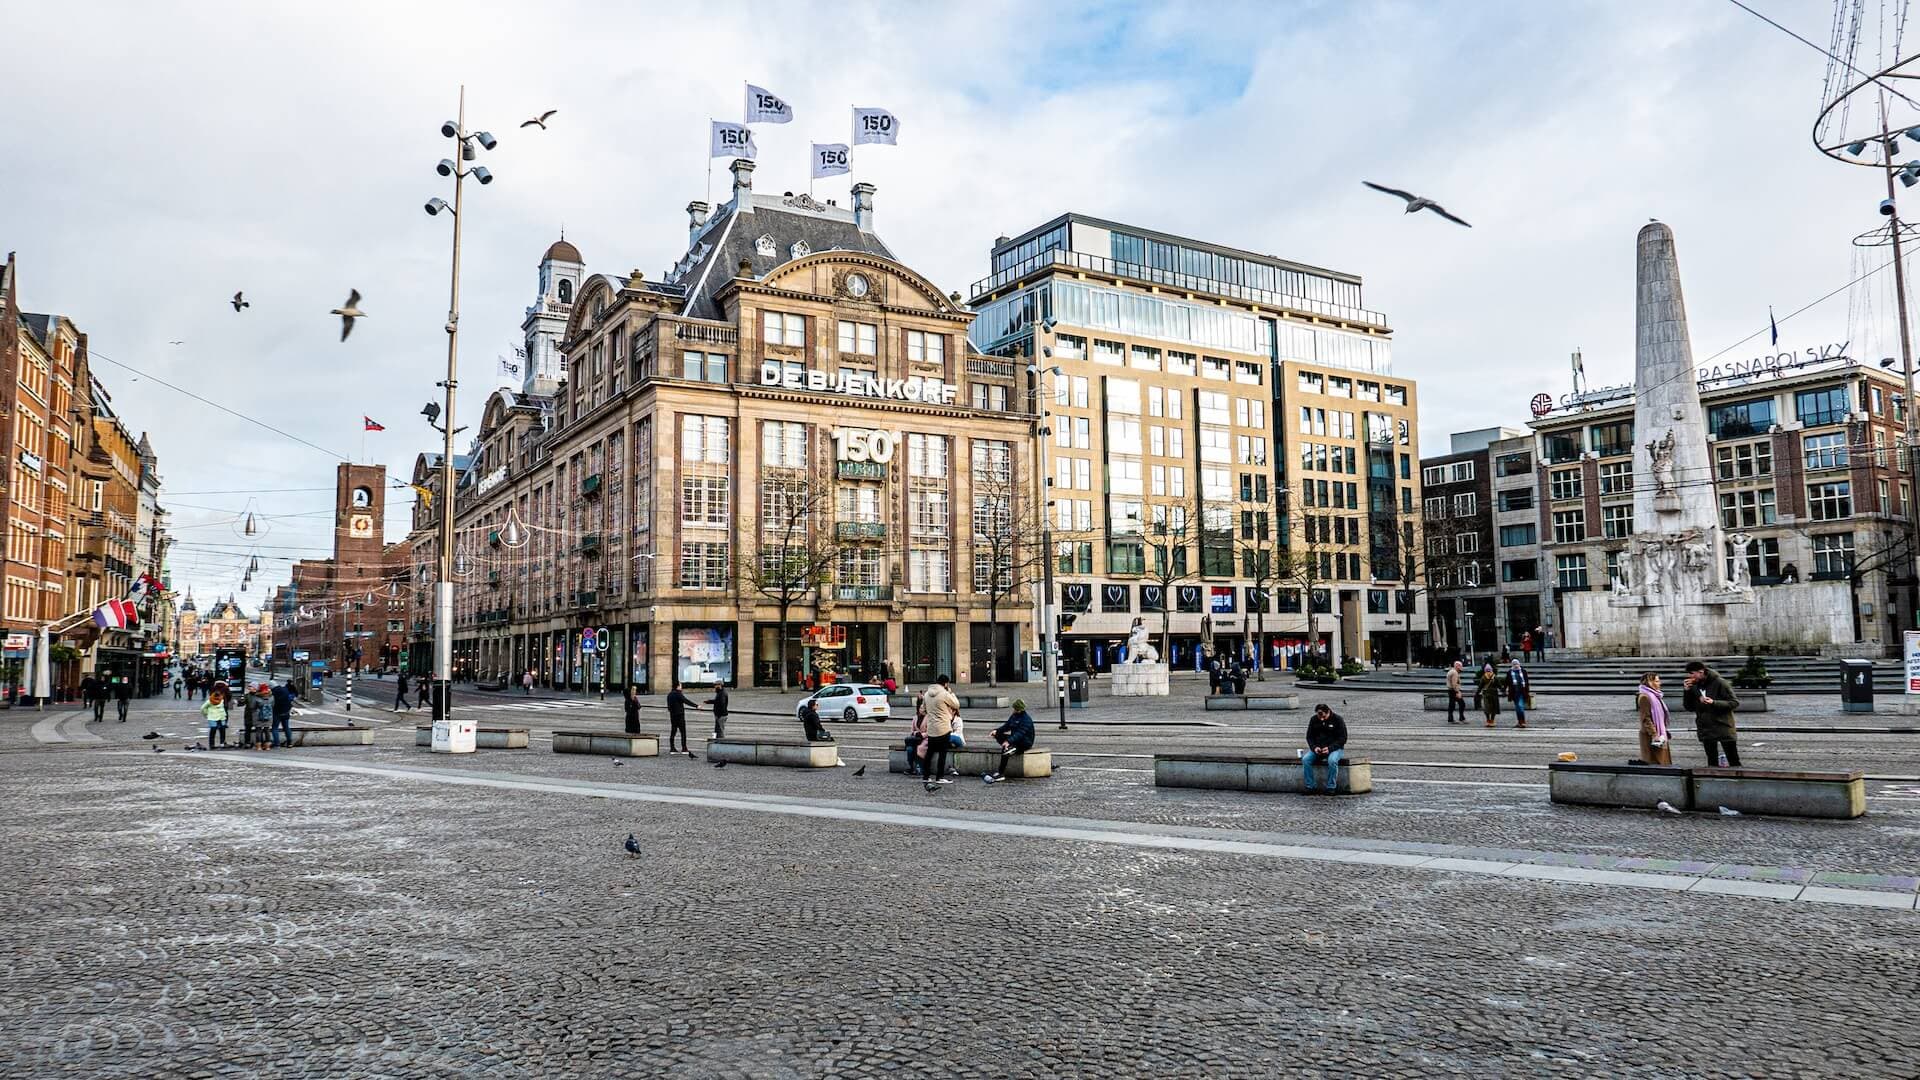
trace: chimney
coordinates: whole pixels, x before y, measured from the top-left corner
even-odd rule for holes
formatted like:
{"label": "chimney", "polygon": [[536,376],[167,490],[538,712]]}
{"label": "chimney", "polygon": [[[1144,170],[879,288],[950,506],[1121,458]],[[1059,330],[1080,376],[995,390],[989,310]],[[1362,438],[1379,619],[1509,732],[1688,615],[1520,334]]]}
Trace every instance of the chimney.
{"label": "chimney", "polygon": [[689,239],[690,243],[698,236],[705,226],[709,218],[711,208],[706,202],[694,201],[687,205],[686,210],[689,216]]}
{"label": "chimney", "polygon": [[735,159],[730,166],[733,177],[733,206],[736,211],[751,211],[752,175],[756,164],[750,159]]}
{"label": "chimney", "polygon": [[876,190],[875,186],[870,183],[862,182],[854,185],[851,190],[854,216],[857,228],[864,233],[871,233],[873,229],[873,196]]}

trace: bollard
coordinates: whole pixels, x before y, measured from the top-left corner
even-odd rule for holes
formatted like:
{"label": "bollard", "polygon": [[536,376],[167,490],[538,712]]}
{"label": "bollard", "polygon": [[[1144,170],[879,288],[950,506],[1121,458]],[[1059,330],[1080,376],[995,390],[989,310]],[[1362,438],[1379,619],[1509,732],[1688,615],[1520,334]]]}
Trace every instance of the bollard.
{"label": "bollard", "polygon": [[346,673],[346,703],[345,708],[347,712],[351,712],[353,704],[353,692],[354,670],[350,665]]}

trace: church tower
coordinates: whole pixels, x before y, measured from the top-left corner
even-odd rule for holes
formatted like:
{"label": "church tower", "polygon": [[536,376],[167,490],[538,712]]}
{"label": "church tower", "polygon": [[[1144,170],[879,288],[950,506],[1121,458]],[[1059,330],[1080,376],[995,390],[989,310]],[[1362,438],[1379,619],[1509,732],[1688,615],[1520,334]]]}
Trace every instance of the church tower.
{"label": "church tower", "polygon": [[565,332],[572,305],[583,280],[584,262],[579,250],[562,236],[546,250],[539,265],[538,283],[539,293],[535,303],[527,308],[522,326],[525,352],[522,373],[522,393],[547,398],[556,392],[559,382],[565,377],[564,360],[558,345]]}

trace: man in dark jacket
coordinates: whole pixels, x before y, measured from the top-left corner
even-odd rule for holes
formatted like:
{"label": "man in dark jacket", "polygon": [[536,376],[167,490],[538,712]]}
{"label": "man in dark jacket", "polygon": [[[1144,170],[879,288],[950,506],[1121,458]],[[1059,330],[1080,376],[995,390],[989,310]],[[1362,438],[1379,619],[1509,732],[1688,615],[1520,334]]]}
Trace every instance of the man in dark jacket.
{"label": "man in dark jacket", "polygon": [[798,714],[802,722],[806,740],[810,742],[829,742],[834,741],[830,735],[826,733],[821,723],[819,710],[812,696],[803,701]]}
{"label": "man in dark jacket", "polygon": [[1007,759],[1015,754],[1022,754],[1033,748],[1035,737],[1035,726],[1023,700],[1016,699],[1013,703],[1013,713],[991,733],[1001,748],[1002,759],[999,768],[983,776],[984,782],[990,784],[1002,781]]}
{"label": "man in dark jacket", "polygon": [[[687,740],[686,721],[686,710],[691,707],[696,708],[684,692],[681,683],[676,679],[666,699],[666,704],[669,714],[670,727],[669,736],[669,754],[684,753],[692,756]],[[673,749],[676,734],[681,748],[677,751]]]}
{"label": "man in dark jacket", "polygon": [[288,681],[272,688],[271,724],[270,733],[272,747],[292,746],[290,723],[293,704],[296,697],[293,680],[289,677]]}
{"label": "man in dark jacket", "polygon": [[392,710],[397,712],[403,709],[411,709],[411,703],[408,696],[411,688],[411,684],[408,673],[402,672],[397,676],[396,689],[396,695]]}
{"label": "man in dark jacket", "polygon": [[1697,736],[1702,743],[1708,767],[1718,767],[1720,754],[1724,752],[1726,766],[1736,768],[1741,766],[1736,740],[1737,736],[1734,715],[1739,703],[1728,683],[1704,663],[1696,660],[1687,665],[1682,704],[1695,714]]}
{"label": "man in dark jacket", "polygon": [[114,695],[118,721],[122,723],[126,722],[132,691],[132,676],[117,676],[114,687]]}
{"label": "man in dark jacket", "polygon": [[729,698],[728,691],[724,684],[716,684],[713,695],[704,703],[711,706],[714,719],[713,737],[718,738],[725,738],[725,726],[729,710]]}
{"label": "man in dark jacket", "polygon": [[1316,706],[1306,734],[1307,747],[1302,759],[1304,790],[1310,793],[1315,790],[1314,766],[1324,762],[1326,773],[1325,793],[1334,794],[1337,788],[1339,765],[1344,756],[1344,750],[1347,740],[1347,730],[1342,718],[1324,703]]}

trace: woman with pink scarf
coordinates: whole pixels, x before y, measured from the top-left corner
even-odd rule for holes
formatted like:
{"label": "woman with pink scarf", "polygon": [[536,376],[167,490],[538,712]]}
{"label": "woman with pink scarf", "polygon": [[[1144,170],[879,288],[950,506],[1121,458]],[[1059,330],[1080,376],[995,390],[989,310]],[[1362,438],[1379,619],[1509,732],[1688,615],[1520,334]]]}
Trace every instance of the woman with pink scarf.
{"label": "woman with pink scarf", "polygon": [[1637,707],[1639,722],[1640,759],[1648,765],[1671,766],[1671,756],[1667,708],[1661,689],[1660,675],[1650,672],[1643,675],[1637,693]]}

